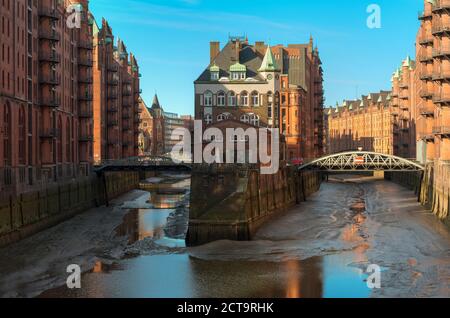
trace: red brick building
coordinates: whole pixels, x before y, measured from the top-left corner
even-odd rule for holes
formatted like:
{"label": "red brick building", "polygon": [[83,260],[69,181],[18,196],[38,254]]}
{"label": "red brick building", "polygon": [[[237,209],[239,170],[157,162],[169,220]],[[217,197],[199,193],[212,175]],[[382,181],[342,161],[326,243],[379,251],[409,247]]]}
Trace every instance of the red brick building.
{"label": "red brick building", "polygon": [[257,42],[252,46],[246,38],[231,37],[226,45],[221,49],[219,42],[210,42],[210,63],[206,69],[195,82],[195,118],[203,120],[206,127],[227,120],[231,122],[241,121],[245,124],[260,127],[271,127],[280,128],[287,145],[287,159],[293,162],[301,158],[311,158],[320,157],[323,153],[323,107],[322,70],[318,50],[314,48],[312,38],[308,44],[280,45],[270,47],[263,42]]}
{"label": "red brick building", "polygon": [[[0,188],[2,195],[15,194],[55,181],[88,174],[92,159],[92,105],[88,94],[92,89],[92,20],[88,18],[88,0],[61,1],[43,0],[39,1],[17,0],[0,1],[0,36],[0,139]],[[65,11],[68,5],[76,5],[76,11],[80,12],[81,22],[80,28],[69,28],[66,23]]]}
{"label": "red brick building", "polygon": [[419,15],[421,25],[417,35],[417,60],[420,62],[416,78],[419,87],[418,91],[419,95],[418,101],[417,122],[418,132],[417,136],[418,144],[418,156],[425,161],[435,161],[438,166],[450,160],[450,31],[450,0],[438,0],[430,1],[424,0],[424,12]]}
{"label": "red brick building", "polygon": [[96,163],[106,159],[119,159],[138,155],[139,149],[138,137],[139,133],[139,103],[140,97],[139,76],[139,67],[133,54],[129,54],[124,43],[118,38],[116,42],[111,28],[104,18],[101,27],[94,23],[93,35],[94,33],[94,67],[93,74],[94,78],[93,97],[94,119],[94,159]]}

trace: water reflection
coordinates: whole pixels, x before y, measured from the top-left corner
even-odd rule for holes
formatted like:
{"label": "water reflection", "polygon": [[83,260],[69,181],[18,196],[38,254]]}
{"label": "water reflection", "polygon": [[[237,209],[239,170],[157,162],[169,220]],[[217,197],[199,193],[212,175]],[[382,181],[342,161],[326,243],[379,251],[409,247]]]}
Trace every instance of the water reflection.
{"label": "water reflection", "polygon": [[116,230],[117,236],[126,236],[130,239],[127,241],[131,244],[146,238],[153,238],[157,240],[165,237],[164,228],[167,222],[167,219],[174,210],[168,209],[136,209],[129,212],[124,218],[123,222]]}

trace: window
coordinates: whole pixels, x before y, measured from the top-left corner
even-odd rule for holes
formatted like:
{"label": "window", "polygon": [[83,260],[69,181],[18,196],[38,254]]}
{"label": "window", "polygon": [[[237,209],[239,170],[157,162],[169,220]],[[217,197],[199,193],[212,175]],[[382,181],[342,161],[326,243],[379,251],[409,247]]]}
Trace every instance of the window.
{"label": "window", "polygon": [[228,106],[236,106],[236,96],[234,92],[229,92],[228,95]]}
{"label": "window", "polygon": [[225,106],[225,94],[224,92],[220,92],[218,93],[217,102],[218,106]]}
{"label": "window", "polygon": [[218,80],[219,78],[219,72],[211,72],[211,80]]}
{"label": "window", "polygon": [[71,149],[70,144],[71,146],[71,131],[70,122],[69,118],[67,118],[66,123],[66,146],[65,144],[66,152],[66,162],[70,162],[71,160]]}
{"label": "window", "polygon": [[259,96],[258,91],[257,93],[256,91],[252,93],[251,98],[252,102],[252,106],[256,107],[259,106]]}
{"label": "window", "polygon": [[26,158],[25,153],[25,142],[26,144],[25,138],[26,134],[25,117],[25,113],[24,108],[22,105],[19,110],[19,124],[18,122],[19,136],[18,142],[19,150],[19,164],[23,165],[27,162],[25,162]]}
{"label": "window", "polygon": [[204,120],[207,125],[211,124],[212,122],[212,115],[210,114],[208,114],[204,116]]}
{"label": "window", "polygon": [[217,120],[220,121],[218,122],[223,121],[229,118],[230,114],[228,113],[221,113],[223,114],[218,115]]}
{"label": "window", "polygon": [[211,92],[207,91],[209,92],[205,92],[204,97],[204,106],[212,106],[212,101],[213,97]]}
{"label": "window", "polygon": [[9,166],[12,164],[11,149],[11,111],[9,103],[7,103],[4,107],[4,160],[4,164],[5,166]]}
{"label": "window", "polygon": [[260,120],[258,115],[252,114],[254,115],[251,115],[250,119],[250,123],[255,126],[259,126],[259,124]]}
{"label": "window", "polygon": [[250,119],[251,118],[247,115],[246,114],[242,115],[240,119],[242,121],[240,122],[249,123]]}
{"label": "window", "polygon": [[240,106],[248,106],[248,93],[246,92],[242,92],[240,98]]}

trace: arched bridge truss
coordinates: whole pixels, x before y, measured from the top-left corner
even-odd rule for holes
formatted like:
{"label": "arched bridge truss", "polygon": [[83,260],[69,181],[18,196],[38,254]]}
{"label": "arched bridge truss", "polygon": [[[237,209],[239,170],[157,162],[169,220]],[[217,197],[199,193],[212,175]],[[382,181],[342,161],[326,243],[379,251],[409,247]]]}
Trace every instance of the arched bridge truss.
{"label": "arched bridge truss", "polygon": [[395,156],[372,152],[364,152],[357,151],[355,152],[349,152],[339,153],[323,157],[303,165],[298,169],[303,170],[316,170],[333,172],[334,171],[385,171],[389,172],[396,171],[423,171],[424,167],[418,163],[407,159]]}
{"label": "arched bridge truss", "polygon": [[191,164],[186,162],[179,163],[175,163],[171,158],[163,156],[140,156],[138,157],[133,157],[125,159],[115,160],[105,160],[95,166],[94,170],[98,174],[109,171],[163,171],[167,170],[184,171],[191,171]]}

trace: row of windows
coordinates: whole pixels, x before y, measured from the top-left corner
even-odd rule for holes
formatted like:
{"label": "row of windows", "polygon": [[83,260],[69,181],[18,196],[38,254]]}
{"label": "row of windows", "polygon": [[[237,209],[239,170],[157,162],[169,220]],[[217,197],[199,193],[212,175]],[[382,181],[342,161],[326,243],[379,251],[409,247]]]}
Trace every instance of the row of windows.
{"label": "row of windows", "polygon": [[[203,106],[251,106],[257,107],[260,106],[261,100],[258,92],[254,91],[250,95],[245,91],[240,94],[238,98],[235,92],[231,91],[227,94],[224,92],[219,92],[217,95],[217,101],[214,105],[213,92],[208,91],[203,94]],[[269,91],[268,96],[268,102],[272,103],[273,98],[271,93]]]}
{"label": "row of windows", "polygon": [[[240,121],[244,123],[248,123],[255,126],[259,126],[260,124],[260,118],[258,115],[254,114],[244,114],[240,116]],[[231,118],[231,114],[227,113],[222,113],[217,116],[217,122],[220,122],[228,119]],[[213,118],[211,114],[207,114],[204,116],[204,120],[206,124],[210,124],[213,122]]]}

